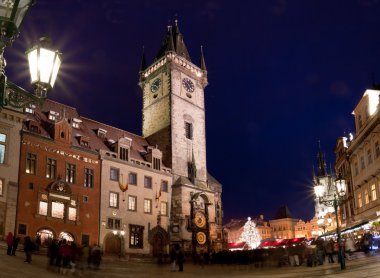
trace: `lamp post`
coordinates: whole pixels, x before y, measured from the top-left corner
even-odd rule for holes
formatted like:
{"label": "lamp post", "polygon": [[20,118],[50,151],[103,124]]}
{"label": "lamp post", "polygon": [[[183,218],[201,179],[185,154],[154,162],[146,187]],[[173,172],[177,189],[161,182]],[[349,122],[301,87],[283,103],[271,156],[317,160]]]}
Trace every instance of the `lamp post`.
{"label": "lamp post", "polygon": [[341,236],[339,223],[338,216],[338,207],[346,201],[346,183],[344,179],[339,175],[335,180],[334,184],[336,192],[333,196],[327,195],[322,184],[316,184],[314,187],[315,193],[318,198],[320,204],[324,204],[328,206],[333,206],[336,217],[336,226],[337,240],[339,247],[339,251],[338,255],[342,271],[344,268],[345,270],[345,265],[344,252],[341,240]]}
{"label": "lamp post", "polygon": [[30,69],[32,84],[34,88],[34,94],[30,93],[18,86],[8,81],[5,72],[6,63],[4,57],[4,51],[5,47],[10,46],[18,36],[20,26],[25,16],[29,9],[35,2],[35,0],[1,0],[0,3],[0,110],[5,106],[9,106],[17,109],[29,107],[32,105],[42,106],[47,96],[47,92],[52,88],[56,79],[61,62],[61,54],[57,51],[50,49],[49,41],[45,38],[41,40],[39,44],[33,47],[27,51]]}

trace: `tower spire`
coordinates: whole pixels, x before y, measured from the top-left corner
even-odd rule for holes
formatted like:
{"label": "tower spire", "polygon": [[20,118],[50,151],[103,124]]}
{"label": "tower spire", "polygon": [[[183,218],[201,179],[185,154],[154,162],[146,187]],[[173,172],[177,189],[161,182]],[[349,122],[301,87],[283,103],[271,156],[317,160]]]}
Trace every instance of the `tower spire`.
{"label": "tower spire", "polygon": [[319,177],[322,176],[326,176],[327,174],[327,167],[325,159],[325,156],[321,149],[320,140],[318,140],[319,150],[317,157],[318,159],[318,171],[317,173]]}
{"label": "tower spire", "polygon": [[205,71],[207,71],[207,70],[204,58],[203,50],[203,46],[201,44],[201,49],[200,64],[200,68]]}

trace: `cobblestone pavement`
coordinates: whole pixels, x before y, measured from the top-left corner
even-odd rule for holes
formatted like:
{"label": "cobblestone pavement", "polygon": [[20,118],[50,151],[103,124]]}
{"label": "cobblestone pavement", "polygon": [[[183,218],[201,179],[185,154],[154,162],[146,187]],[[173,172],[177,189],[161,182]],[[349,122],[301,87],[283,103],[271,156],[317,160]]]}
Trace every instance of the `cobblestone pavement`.
{"label": "cobblestone pavement", "polygon": [[[182,278],[199,277],[255,277],[270,278],[293,277],[376,277],[380,277],[380,255],[378,254],[368,257],[364,256],[353,260],[347,261],[347,268],[341,272],[339,264],[328,264],[311,268],[303,266],[297,267],[267,268],[258,269],[252,266],[242,265],[225,266],[217,265],[207,265],[203,267],[189,263],[185,264],[183,273],[169,271],[169,265],[160,265],[149,263],[121,261],[123,260],[105,258],[99,270],[87,270],[81,273],[77,273],[71,276],[98,278],[116,278],[120,277],[127,278],[143,278],[147,277],[152,278],[156,277],[161,278],[184,277]],[[37,277],[41,278],[50,277],[64,277],[64,275],[56,273],[46,267],[47,261],[47,257],[38,255],[34,255],[31,264],[24,263],[24,254],[19,251],[16,257],[7,256],[5,249],[0,249],[0,277],[14,278],[15,277]]]}

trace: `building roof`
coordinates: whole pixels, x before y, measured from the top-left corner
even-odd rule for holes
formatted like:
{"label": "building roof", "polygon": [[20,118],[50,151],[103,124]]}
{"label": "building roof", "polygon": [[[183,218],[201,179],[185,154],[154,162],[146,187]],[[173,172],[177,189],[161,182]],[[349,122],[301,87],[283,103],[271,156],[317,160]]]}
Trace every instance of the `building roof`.
{"label": "building roof", "polygon": [[294,220],[294,217],[287,206],[285,205],[286,206],[281,206],[278,210],[274,219],[280,219],[289,218],[293,218]]}

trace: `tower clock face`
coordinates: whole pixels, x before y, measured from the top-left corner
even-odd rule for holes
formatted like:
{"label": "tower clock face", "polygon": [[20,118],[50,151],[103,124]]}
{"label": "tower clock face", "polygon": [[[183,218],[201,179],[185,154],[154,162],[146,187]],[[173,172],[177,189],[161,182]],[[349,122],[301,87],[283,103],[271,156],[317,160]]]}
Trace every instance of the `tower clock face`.
{"label": "tower clock face", "polygon": [[187,92],[194,92],[195,87],[193,82],[189,79],[187,78],[183,78],[182,83],[183,86]]}
{"label": "tower clock face", "polygon": [[160,78],[156,78],[152,83],[151,85],[151,89],[150,87],[152,93],[156,93],[160,87],[161,83],[161,79]]}
{"label": "tower clock face", "polygon": [[206,234],[203,232],[198,232],[196,235],[196,239],[198,243],[198,244],[202,245],[206,243]]}
{"label": "tower clock face", "polygon": [[196,212],[194,218],[194,224],[199,228],[204,228],[206,224],[206,219],[205,215],[201,212]]}

